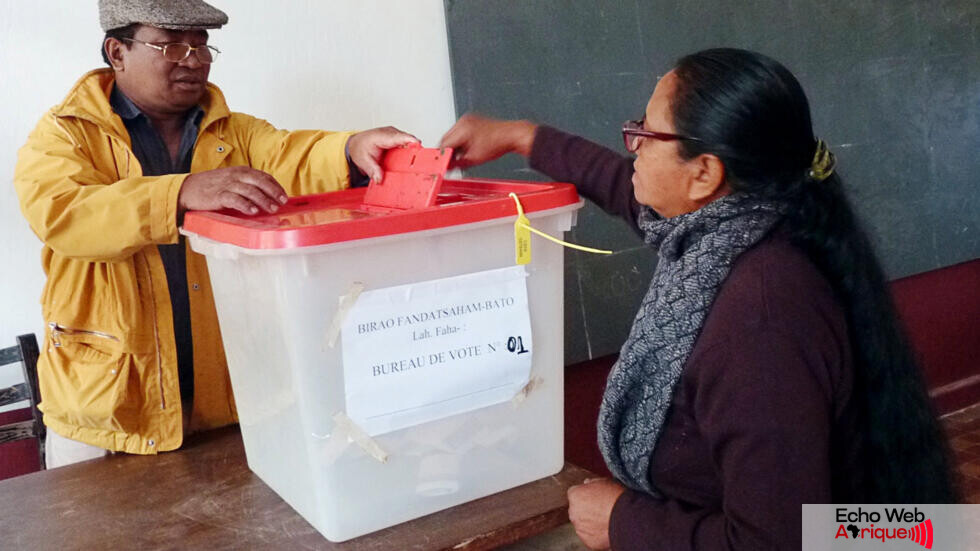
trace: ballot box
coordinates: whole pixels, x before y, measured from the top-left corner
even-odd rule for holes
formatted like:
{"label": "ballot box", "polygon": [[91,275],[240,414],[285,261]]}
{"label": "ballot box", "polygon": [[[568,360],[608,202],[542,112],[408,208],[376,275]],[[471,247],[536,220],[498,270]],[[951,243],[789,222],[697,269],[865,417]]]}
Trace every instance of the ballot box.
{"label": "ballot box", "polygon": [[206,256],[249,467],[330,541],[342,541],[558,473],[563,465],[563,248],[515,225],[520,209],[533,228],[559,238],[572,227],[582,203],[571,184],[443,179],[447,151],[407,148],[388,155],[384,180],[362,188],[290,199],[277,213],[246,216],[228,211],[187,213],[182,231],[193,250]]}

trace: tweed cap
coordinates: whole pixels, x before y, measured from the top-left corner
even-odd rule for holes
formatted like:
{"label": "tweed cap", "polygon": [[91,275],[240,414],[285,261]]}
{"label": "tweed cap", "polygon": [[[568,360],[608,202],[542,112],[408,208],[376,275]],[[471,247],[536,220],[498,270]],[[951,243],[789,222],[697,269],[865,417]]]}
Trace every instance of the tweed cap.
{"label": "tweed cap", "polygon": [[201,0],[98,0],[100,22],[103,32],[137,23],[170,30],[198,30],[219,28],[228,22],[228,15],[220,10]]}

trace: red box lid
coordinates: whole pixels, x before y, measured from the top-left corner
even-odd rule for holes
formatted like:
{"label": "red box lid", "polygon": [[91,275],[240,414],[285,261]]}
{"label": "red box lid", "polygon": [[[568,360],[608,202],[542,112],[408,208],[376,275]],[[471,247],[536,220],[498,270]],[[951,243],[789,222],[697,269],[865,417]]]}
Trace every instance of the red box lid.
{"label": "red box lid", "polygon": [[580,200],[573,184],[561,183],[533,183],[517,181],[465,179],[461,180],[444,180],[432,206],[409,210],[387,209],[365,205],[366,188],[357,188],[328,193],[292,198],[274,214],[245,215],[233,210],[188,212],[184,219],[183,230],[212,240],[252,249],[281,249],[305,247],[454,226],[518,215],[515,203],[508,193],[517,193],[526,214],[575,204]]}

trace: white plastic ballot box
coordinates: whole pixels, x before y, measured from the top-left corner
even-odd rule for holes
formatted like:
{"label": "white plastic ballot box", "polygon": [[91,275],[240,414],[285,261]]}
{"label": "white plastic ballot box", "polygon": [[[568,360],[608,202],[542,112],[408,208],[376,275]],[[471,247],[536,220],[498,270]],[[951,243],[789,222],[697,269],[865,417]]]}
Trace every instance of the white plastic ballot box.
{"label": "white plastic ballot box", "polygon": [[563,465],[563,248],[533,234],[528,264],[518,265],[515,259],[516,196],[532,226],[557,238],[572,227],[582,202],[570,184],[440,179],[436,187],[417,209],[383,206],[385,199],[365,203],[368,187],[290,199],[277,213],[247,216],[227,211],[187,213],[182,231],[195,251],[206,255],[249,467],[330,541],[342,541],[558,473]]}

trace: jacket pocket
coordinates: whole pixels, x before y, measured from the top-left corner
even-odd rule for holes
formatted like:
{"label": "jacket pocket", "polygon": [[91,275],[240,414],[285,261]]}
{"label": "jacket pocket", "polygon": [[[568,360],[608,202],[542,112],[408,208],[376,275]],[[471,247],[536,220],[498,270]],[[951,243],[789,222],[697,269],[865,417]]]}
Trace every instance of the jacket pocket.
{"label": "jacket pocket", "polygon": [[139,375],[133,354],[126,351],[111,336],[76,329],[73,333],[62,331],[48,333],[48,343],[39,363],[38,375],[42,394],[41,409],[48,415],[74,426],[128,433],[138,432],[141,403]]}

